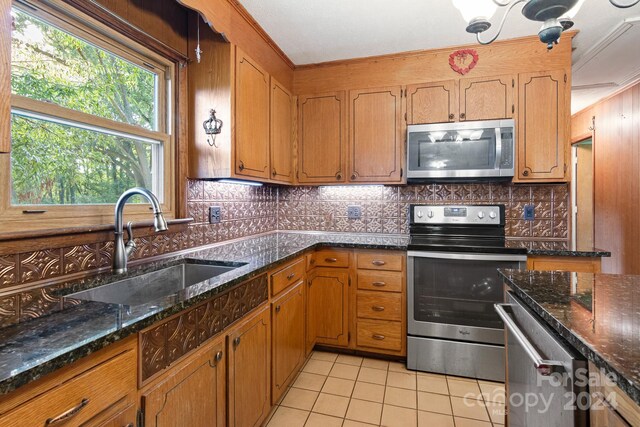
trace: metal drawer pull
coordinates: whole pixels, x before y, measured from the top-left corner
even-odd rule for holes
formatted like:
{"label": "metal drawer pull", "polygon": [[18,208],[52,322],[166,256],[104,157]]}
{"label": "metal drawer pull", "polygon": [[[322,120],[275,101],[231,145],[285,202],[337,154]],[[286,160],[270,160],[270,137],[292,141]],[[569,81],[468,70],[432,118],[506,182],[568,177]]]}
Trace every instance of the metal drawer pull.
{"label": "metal drawer pull", "polygon": [[373,265],[378,266],[382,266],[386,264],[386,262],[381,260],[373,260],[372,263]]}
{"label": "metal drawer pull", "polygon": [[548,376],[563,367],[562,363],[558,361],[548,360],[543,359],[542,357],[520,329],[518,327],[506,311],[504,307],[512,307],[512,304],[495,304],[494,306],[497,313],[504,323],[506,328],[511,332],[512,332],[518,342],[523,348],[529,357],[533,362],[536,369],[541,376]]}
{"label": "metal drawer pull", "polygon": [[218,351],[215,356],[215,360],[216,362],[220,362],[221,361],[223,356],[223,352],[222,351]]}
{"label": "metal drawer pull", "polygon": [[378,287],[382,287],[386,286],[386,283],[381,281],[376,281],[378,282],[372,282],[372,286]]}
{"label": "metal drawer pull", "polygon": [[386,336],[378,334],[373,334],[372,337],[373,339],[378,340],[384,340]]}
{"label": "metal drawer pull", "polygon": [[90,399],[83,398],[81,402],[76,406],[68,410],[57,416],[52,418],[48,418],[45,422],[45,426],[53,425],[67,420],[73,417],[79,413],[82,409],[88,405]]}
{"label": "metal drawer pull", "polygon": [[337,258],[325,258],[325,262],[330,263],[336,263],[338,261]]}
{"label": "metal drawer pull", "polygon": [[291,274],[290,272],[290,274],[286,276],[287,280],[291,280],[295,275],[296,274],[292,272]]}
{"label": "metal drawer pull", "polygon": [[372,306],[372,310],[374,311],[381,312],[385,310],[386,309],[382,306]]}

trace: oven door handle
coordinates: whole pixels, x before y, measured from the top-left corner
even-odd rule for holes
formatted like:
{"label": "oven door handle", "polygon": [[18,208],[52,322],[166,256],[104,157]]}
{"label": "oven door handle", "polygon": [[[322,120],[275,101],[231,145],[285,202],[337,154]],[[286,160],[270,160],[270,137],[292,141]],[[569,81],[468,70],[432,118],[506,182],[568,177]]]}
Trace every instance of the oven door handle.
{"label": "oven door handle", "polygon": [[446,259],[459,260],[495,261],[516,261],[523,262],[527,260],[526,255],[512,254],[486,254],[442,252],[414,251],[408,251],[407,253],[408,257],[423,258]]}
{"label": "oven door handle", "polygon": [[530,358],[539,374],[543,376],[547,376],[562,369],[564,365],[560,361],[547,360],[542,357],[533,345],[519,328],[505,309],[507,307],[512,307],[514,304],[494,304],[495,310],[504,323],[506,328],[511,332]]}

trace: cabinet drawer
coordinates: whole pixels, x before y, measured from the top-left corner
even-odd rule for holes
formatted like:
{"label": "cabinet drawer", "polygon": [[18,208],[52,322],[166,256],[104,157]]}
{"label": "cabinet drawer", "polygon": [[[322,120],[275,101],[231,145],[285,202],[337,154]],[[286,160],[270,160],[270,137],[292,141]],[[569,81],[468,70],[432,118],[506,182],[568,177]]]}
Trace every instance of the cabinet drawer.
{"label": "cabinet drawer", "polygon": [[357,261],[357,268],[360,269],[384,270],[397,271],[403,271],[404,259],[403,254],[379,253],[356,253]]}
{"label": "cabinet drawer", "polygon": [[401,322],[395,322],[376,320],[358,320],[356,328],[357,330],[357,347],[366,347],[377,348],[387,350],[402,351],[402,326]]}
{"label": "cabinet drawer", "polygon": [[349,252],[345,251],[338,251],[330,249],[323,249],[315,252],[311,257],[309,261],[311,268],[316,267],[349,267]]}
{"label": "cabinet drawer", "polygon": [[[59,424],[68,427],[80,425],[121,400],[129,393],[136,391],[136,351],[128,351],[106,361],[99,365],[24,403],[0,418],[0,426],[5,427],[22,425],[27,426],[55,426]],[[59,418],[58,422],[52,421]]]}
{"label": "cabinet drawer", "polygon": [[363,318],[398,321],[402,321],[402,305],[401,294],[397,293],[366,291],[358,291],[356,296],[357,302],[357,318]]}
{"label": "cabinet drawer", "polygon": [[402,292],[403,286],[403,277],[401,272],[383,272],[360,270],[357,273],[357,288],[360,290],[370,290],[390,292]]}
{"label": "cabinet drawer", "polygon": [[276,272],[271,275],[271,294],[272,296],[276,295],[289,286],[301,280],[305,272],[304,257]]}

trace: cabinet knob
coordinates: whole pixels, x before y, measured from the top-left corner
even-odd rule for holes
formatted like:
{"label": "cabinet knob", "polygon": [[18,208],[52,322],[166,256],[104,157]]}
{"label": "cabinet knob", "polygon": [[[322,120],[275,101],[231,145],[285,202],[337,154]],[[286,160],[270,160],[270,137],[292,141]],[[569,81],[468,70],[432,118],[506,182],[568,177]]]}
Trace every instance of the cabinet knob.
{"label": "cabinet knob", "polygon": [[527,176],[529,175],[529,171],[527,170],[525,170],[522,172],[523,176]]}
{"label": "cabinet knob", "polygon": [[378,340],[384,340],[386,336],[378,334],[373,334],[372,337],[373,339]]}
{"label": "cabinet knob", "polygon": [[386,286],[386,283],[381,281],[376,281],[378,282],[372,282],[372,286],[378,287],[382,287]]}
{"label": "cabinet knob", "polygon": [[357,175],[356,174],[352,174],[351,176],[351,180],[355,180],[357,179]]}
{"label": "cabinet knob", "polygon": [[234,337],[233,343],[234,347],[238,347],[240,345],[241,339],[240,337],[236,337],[235,339]]}
{"label": "cabinet knob", "polygon": [[279,305],[278,304],[275,308],[275,312],[278,313],[281,311],[281,306]]}
{"label": "cabinet knob", "polygon": [[381,312],[385,310],[386,309],[382,306],[372,306],[372,310],[377,312]]}
{"label": "cabinet knob", "polygon": [[450,121],[454,121],[455,120],[455,116],[452,112],[450,115],[449,113],[449,119]]}
{"label": "cabinet knob", "polygon": [[275,167],[272,171],[272,176],[275,177],[276,177],[277,173]]}
{"label": "cabinet knob", "polygon": [[382,266],[386,264],[386,262],[381,260],[373,260],[372,263],[373,265],[378,266]]}
{"label": "cabinet knob", "polygon": [[466,118],[466,114],[464,113],[460,113],[460,120],[465,120]]}
{"label": "cabinet knob", "polygon": [[336,263],[338,261],[337,258],[333,258],[330,257],[326,258],[325,257],[325,262],[330,263]]}
{"label": "cabinet knob", "polygon": [[291,273],[290,274],[286,276],[287,280],[291,280],[295,275],[295,273],[293,272]]}
{"label": "cabinet knob", "polygon": [[239,161],[238,169],[241,171],[243,171],[245,167],[243,161]]}
{"label": "cabinet knob", "polygon": [[221,361],[223,356],[223,352],[222,351],[218,351],[215,356],[215,360],[216,362],[220,362]]}
{"label": "cabinet knob", "polygon": [[337,172],[335,176],[338,181],[342,180],[342,176],[341,172]]}

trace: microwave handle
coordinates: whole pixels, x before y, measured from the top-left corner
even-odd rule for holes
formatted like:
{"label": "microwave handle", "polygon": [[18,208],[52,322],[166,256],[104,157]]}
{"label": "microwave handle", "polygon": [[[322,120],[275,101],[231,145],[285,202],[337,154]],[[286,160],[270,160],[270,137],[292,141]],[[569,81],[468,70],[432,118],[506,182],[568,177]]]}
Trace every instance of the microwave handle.
{"label": "microwave handle", "polygon": [[499,170],[502,159],[502,149],[501,128],[496,126],[495,130],[496,144],[496,148],[495,153],[496,153],[494,170]]}

